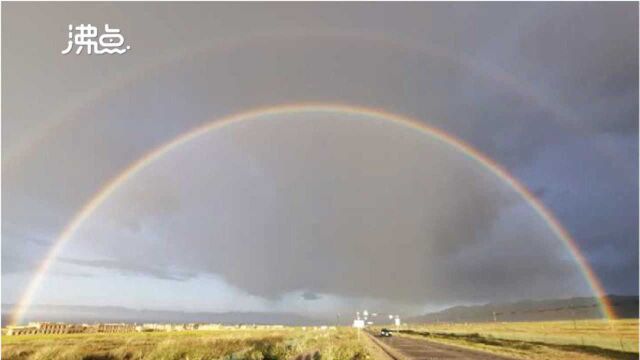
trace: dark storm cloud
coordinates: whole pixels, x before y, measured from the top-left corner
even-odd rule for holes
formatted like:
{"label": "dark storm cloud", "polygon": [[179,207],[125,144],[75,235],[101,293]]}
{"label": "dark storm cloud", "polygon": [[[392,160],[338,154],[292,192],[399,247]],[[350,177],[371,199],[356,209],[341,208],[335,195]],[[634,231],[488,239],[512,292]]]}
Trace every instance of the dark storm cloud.
{"label": "dark storm cloud", "polygon": [[[510,39],[481,50],[491,59],[492,65],[517,79],[506,100],[501,100],[497,89],[481,95],[472,89],[467,98],[472,105],[461,116],[466,119],[480,117],[478,124],[494,123],[501,118],[510,119],[491,129],[497,134],[482,141],[481,148],[500,159],[512,169],[523,166],[543,147],[564,142],[567,137],[565,131],[590,138],[604,131],[625,135],[638,133],[638,55],[638,32],[629,30],[639,21],[636,12],[622,7],[601,7],[594,4],[577,4],[573,6],[548,7],[539,6],[518,23],[518,30],[504,36]],[[612,146],[599,146],[596,151],[610,153]],[[548,122],[556,126],[540,126],[541,122]]]}
{"label": "dark storm cloud", "polygon": [[319,294],[306,291],[308,292],[304,292],[301,296],[304,300],[311,301],[321,299],[321,297]]}
{"label": "dark storm cloud", "polygon": [[[634,3],[508,4],[168,4],[9,4],[3,8],[3,223],[15,223],[14,235],[3,225],[3,274],[36,266],[43,256],[23,234],[37,234],[38,239],[53,239],[69,220],[104,184],[149,150],[208,120],[258,106],[305,101],[357,104],[408,115],[457,136],[497,161],[527,185],[567,226],[611,291],[637,293],[638,7]],[[100,211],[69,246],[72,251],[89,255],[77,265],[178,280],[205,273],[219,274],[233,286],[274,299],[289,291],[356,296],[379,296],[407,302],[473,301],[493,297],[541,296],[582,291],[562,284],[580,282],[571,261],[535,216],[522,210],[522,201],[446,149],[408,137],[386,138],[372,129],[306,127],[305,138],[286,127],[238,130],[238,139],[218,139],[219,145],[202,145],[202,152],[166,164],[174,171],[130,182],[122,195]],[[66,24],[78,22],[117,23],[135,49],[121,57],[60,56],[66,40]],[[13,151],[26,142],[28,151]],[[59,120],[62,126],[46,127]]]}
{"label": "dark storm cloud", "polygon": [[[566,250],[525,203],[483,167],[424,135],[383,121],[338,114],[300,114],[244,123],[209,135],[168,156],[133,181],[95,216],[95,224],[80,231],[78,241],[91,238],[92,249],[143,269],[161,258],[177,268],[203,274],[219,274],[225,281],[251,294],[275,300],[287,293],[303,291],[355,298],[367,297],[411,304],[446,303],[457,299],[490,300],[528,297],[543,294],[559,296],[586,290],[574,263],[566,260]],[[121,232],[127,217],[110,217],[134,206],[141,211],[148,208],[129,194],[141,185],[153,193],[155,179],[163,179],[162,189],[172,188],[169,194],[158,191],[159,195],[180,198],[185,207],[181,212],[150,216],[142,212],[128,212],[128,216],[146,219],[139,234]]]}
{"label": "dark storm cloud", "polygon": [[[553,184],[554,191],[545,194],[544,201],[568,229],[589,261],[598,271],[600,277],[612,293],[632,293],[638,282],[637,262],[638,244],[637,240],[638,214],[638,198],[637,188],[631,184],[637,183],[637,176],[619,176],[619,163],[626,163],[629,169],[637,169],[637,164],[632,164],[637,158],[637,136],[632,134],[626,136],[606,134],[598,136],[598,141],[614,141],[618,143],[620,156],[615,158],[620,162],[611,161],[609,154],[598,154],[596,159],[588,157],[589,149],[593,146],[592,142],[585,139],[576,139],[570,142],[548,147],[537,156],[533,164],[522,170],[522,176],[530,180],[534,186],[543,183]],[[562,158],[571,159],[581,166],[567,167]]]}

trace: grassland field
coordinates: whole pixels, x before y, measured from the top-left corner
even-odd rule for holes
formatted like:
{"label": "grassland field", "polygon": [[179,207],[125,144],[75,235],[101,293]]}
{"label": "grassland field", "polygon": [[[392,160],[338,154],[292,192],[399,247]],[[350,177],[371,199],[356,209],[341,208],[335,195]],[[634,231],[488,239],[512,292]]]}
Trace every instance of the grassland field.
{"label": "grassland field", "polygon": [[[288,327],[280,329],[224,329],[207,331],[153,332],[131,333],[2,336],[2,359],[13,360],[39,360],[52,359],[75,360],[133,360],[137,359],[166,360],[202,360],[209,359],[232,360],[269,360],[306,358],[316,360],[364,360],[377,357],[363,334],[347,327],[324,330],[296,327]],[[446,344],[506,355],[518,359],[562,359],[583,360],[606,359],[638,359],[638,319],[612,321],[592,320],[543,322],[404,325],[394,335],[419,338]]]}
{"label": "grassland field", "polygon": [[133,360],[137,359],[166,360],[182,359],[195,360],[215,359],[228,360],[243,360],[295,359],[300,356],[310,355],[314,360],[321,359],[334,360],[365,359],[369,356],[366,347],[359,340],[356,332],[349,328],[339,328],[335,330],[312,330],[292,327],[279,330],[229,330],[131,333],[109,334],[79,334],[2,336],[2,360],[39,360],[52,359],[75,360]]}
{"label": "grassland field", "polygon": [[448,323],[413,325],[402,326],[398,335],[422,338],[442,343],[507,355],[515,358],[530,359],[563,359],[567,358],[578,359],[638,359],[638,319],[623,319],[619,320],[589,320],[533,322],[459,323]]}

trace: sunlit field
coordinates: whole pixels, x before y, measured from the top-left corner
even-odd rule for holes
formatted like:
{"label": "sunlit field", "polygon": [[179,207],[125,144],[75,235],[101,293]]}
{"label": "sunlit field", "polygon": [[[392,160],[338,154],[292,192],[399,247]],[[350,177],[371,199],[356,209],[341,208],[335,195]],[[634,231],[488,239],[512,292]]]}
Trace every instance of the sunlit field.
{"label": "sunlit field", "polygon": [[368,357],[366,348],[358,340],[357,333],[349,328],[343,328],[323,330],[296,328],[285,328],[281,330],[243,330],[230,329],[206,331],[157,332],[102,334],[27,335],[23,336],[2,336],[2,359],[81,359],[108,360],[161,359],[165,360],[178,359],[231,359],[235,360],[246,359],[256,360],[269,359],[294,359],[300,356],[304,357],[341,360],[352,359],[363,359]]}
{"label": "sunlit field", "polygon": [[577,358],[618,358],[638,359],[638,319],[625,319],[612,321],[592,320],[539,322],[511,322],[455,324],[451,323],[412,325],[403,328],[402,336],[420,337],[425,339],[506,354],[519,358],[537,359],[550,357],[563,358],[569,353],[575,353]]}

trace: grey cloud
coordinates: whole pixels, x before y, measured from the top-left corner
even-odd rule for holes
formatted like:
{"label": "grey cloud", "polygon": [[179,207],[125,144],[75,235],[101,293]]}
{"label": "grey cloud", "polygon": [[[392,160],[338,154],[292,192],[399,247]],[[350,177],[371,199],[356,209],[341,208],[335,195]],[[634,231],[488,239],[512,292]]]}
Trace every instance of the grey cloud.
{"label": "grey cloud", "polygon": [[[212,133],[174,152],[115,195],[108,207],[96,214],[96,221],[112,225],[97,229],[86,228],[77,238],[91,237],[94,250],[146,267],[151,259],[161,258],[173,266],[197,273],[218,274],[229,283],[252,294],[271,299],[299,290],[356,298],[368,297],[415,304],[427,301],[442,303],[459,299],[478,301],[541,294],[553,295],[586,291],[574,263],[565,263],[566,250],[525,203],[495,178],[494,174],[437,141],[385,121],[336,113],[287,115],[256,120]],[[182,211],[172,215],[129,213],[135,218],[147,218],[143,237],[128,235],[126,251],[118,241],[122,229],[109,215],[131,207],[133,199],[127,190],[142,184],[152,193],[154,177],[174,184],[171,196],[181,198]],[[137,210],[148,208],[138,203]]]}
{"label": "grey cloud", "polygon": [[319,294],[312,292],[307,292],[309,291],[305,292],[300,296],[305,300],[310,301],[321,299],[321,297]]}
{"label": "grey cloud", "polygon": [[32,256],[9,254],[3,252],[2,263],[2,274],[9,274],[30,273],[34,272],[39,264],[36,259]]}
{"label": "grey cloud", "polygon": [[67,258],[63,257],[57,259],[57,261],[67,264],[110,270],[116,270],[125,274],[129,274],[144,275],[164,280],[181,281],[185,281],[194,277],[194,274],[186,272],[173,272],[166,269],[146,264],[127,262],[119,260],[104,259],[92,260]]}
{"label": "grey cloud", "polygon": [[549,191],[548,188],[544,187],[539,187],[537,188],[532,190],[532,194],[537,198],[540,199],[547,195]]}
{"label": "grey cloud", "polygon": [[[537,156],[532,165],[521,174],[535,185],[543,183],[553,184],[554,191],[545,195],[544,202],[567,228],[590,263],[597,271],[603,282],[608,285],[612,293],[637,293],[637,262],[638,246],[636,230],[638,225],[638,188],[631,185],[637,183],[637,138],[631,134],[626,136],[607,134],[600,134],[597,141],[614,141],[619,144],[619,162],[614,162],[605,154],[599,154],[595,158],[587,156],[589,149],[593,147],[593,142],[586,139],[574,139],[563,144],[548,147]],[[558,155],[563,153],[563,158],[573,159],[580,167],[567,167]],[[626,169],[635,174],[629,178],[620,175],[618,171],[621,164],[625,164]]]}
{"label": "grey cloud", "polygon": [[[637,216],[611,216],[611,212],[635,215],[638,203],[618,199],[637,199],[637,63],[638,45],[637,3],[585,4],[213,4],[14,4],[3,6],[3,154],[27,145],[11,162],[3,155],[3,224],[17,223],[16,234],[38,234],[52,240],[84,205],[114,176],[152,149],[209,120],[258,106],[300,102],[335,102],[368,106],[410,116],[462,139],[507,168],[536,192],[569,228],[603,277],[607,288],[634,293],[637,288],[626,274],[637,265]],[[72,250],[93,255],[87,259],[109,259],[92,265],[119,272],[183,279],[162,267],[172,265],[193,274],[220,273],[230,283],[267,298],[302,289],[324,294],[391,296],[404,300],[449,301],[527,292],[516,279],[535,280],[541,292],[556,293],[558,283],[575,277],[548,235],[493,233],[495,225],[522,202],[479,169],[444,148],[391,130],[386,137],[370,128],[262,127],[244,124],[232,136],[211,139],[215,144],[194,144],[160,163],[172,171],[152,168],[114,195],[69,244]],[[111,23],[115,20],[135,49],[122,57],[60,57],[68,22]],[[3,229],[3,272],[40,263],[43,254]],[[514,238],[512,254],[502,253],[494,238]],[[540,157],[553,157],[556,165],[574,176],[550,176],[562,172],[546,166]],[[599,233],[611,235],[611,249],[592,238]],[[541,255],[525,262],[527,244]],[[500,268],[514,277],[490,282],[501,277]],[[396,269],[388,266],[390,258],[404,266]],[[460,285],[441,291],[449,281]],[[483,259],[468,255],[474,248]],[[24,256],[22,265],[11,257]],[[163,260],[161,267],[148,259]]]}
{"label": "grey cloud", "polygon": [[92,278],[96,275],[88,272],[70,271],[51,271],[51,274],[54,275],[68,277]]}

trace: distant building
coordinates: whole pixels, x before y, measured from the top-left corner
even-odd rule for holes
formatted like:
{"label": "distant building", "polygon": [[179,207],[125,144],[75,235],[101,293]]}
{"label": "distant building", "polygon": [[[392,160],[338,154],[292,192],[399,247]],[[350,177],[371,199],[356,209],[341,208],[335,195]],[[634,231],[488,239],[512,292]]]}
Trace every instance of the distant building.
{"label": "distant building", "polygon": [[[176,331],[212,330],[231,329],[285,329],[284,325],[257,325],[253,324],[233,325],[225,326],[221,324],[212,323],[206,324],[189,323],[183,324],[157,323],[132,324],[124,323],[107,323],[85,324],[52,323],[46,322],[32,322],[25,326],[10,326],[3,330],[4,334],[13,336],[14,335],[53,334],[82,333],[116,333],[139,332],[148,332],[161,331],[165,332]],[[321,329],[327,329],[326,326]]]}
{"label": "distant building", "polygon": [[96,331],[94,332],[103,333],[114,333],[131,332],[135,332],[135,325],[123,323],[111,323],[109,324],[97,324],[92,326]]}
{"label": "distant building", "polygon": [[6,334],[10,336],[19,335],[52,334],[88,333],[108,333],[131,332],[136,331],[136,325],[122,323],[112,324],[94,324],[90,325],[84,324],[57,323],[49,322],[31,322],[25,326],[9,326],[7,329]]}
{"label": "distant building", "polygon": [[10,326],[7,331],[7,335],[19,335],[42,334],[56,334],[77,333],[81,333],[86,330],[85,326],[77,324],[56,323],[48,322],[31,322],[25,326]]}
{"label": "distant building", "polygon": [[37,334],[37,328],[32,326],[9,326],[6,332],[6,335],[10,336],[21,335],[26,335]]}

